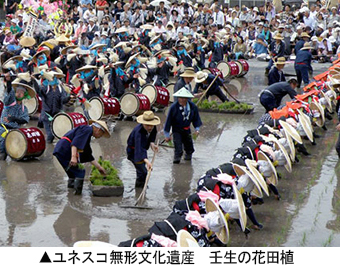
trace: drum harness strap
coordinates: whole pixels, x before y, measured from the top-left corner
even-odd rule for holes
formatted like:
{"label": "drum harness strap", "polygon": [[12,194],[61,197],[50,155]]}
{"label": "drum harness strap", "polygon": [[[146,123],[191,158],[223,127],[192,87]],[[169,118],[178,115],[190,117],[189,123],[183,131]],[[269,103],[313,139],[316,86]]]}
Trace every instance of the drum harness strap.
{"label": "drum harness strap", "polygon": [[1,124],[1,125],[5,130],[6,131],[2,133],[1,136],[3,138],[5,138],[9,131],[7,129],[4,124]]}

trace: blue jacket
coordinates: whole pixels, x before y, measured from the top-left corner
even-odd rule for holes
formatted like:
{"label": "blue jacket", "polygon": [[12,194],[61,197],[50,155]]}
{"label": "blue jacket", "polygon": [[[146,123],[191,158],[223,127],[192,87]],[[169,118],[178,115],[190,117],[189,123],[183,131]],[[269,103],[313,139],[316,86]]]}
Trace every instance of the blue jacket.
{"label": "blue jacket", "polygon": [[273,41],[272,41],[269,47],[269,49],[274,57],[283,57],[284,55],[285,48],[285,44],[282,40],[278,45],[275,40]]}
{"label": "blue jacket", "polygon": [[294,52],[296,56],[299,50],[300,51],[301,48],[303,48],[305,41],[302,39],[298,41],[295,46],[294,51]]}
{"label": "blue jacket", "polygon": [[142,124],[138,124],[133,130],[129,136],[128,140],[127,141],[127,145],[126,152],[127,150],[128,159],[134,163],[141,162],[146,158],[147,158],[147,151],[150,147],[150,143],[154,142],[156,138],[157,132],[156,125],[153,129],[149,135],[149,137],[147,132],[144,128]]}
{"label": "blue jacket", "polygon": [[186,131],[190,132],[190,128],[191,122],[197,131],[202,124],[198,110],[197,106],[192,102],[190,101],[189,100],[187,104],[186,111],[177,101],[172,104],[169,110],[165,125],[164,124],[164,129],[165,135],[169,134],[171,127],[173,132],[177,132],[181,133],[185,131]]}
{"label": "blue jacket", "polygon": [[311,62],[312,58],[310,51],[306,50],[299,50],[296,56],[295,62],[295,66],[298,65],[303,65],[307,67],[308,67],[308,69],[312,70]]}
{"label": "blue jacket", "polygon": [[92,150],[90,144],[91,138],[93,134],[93,128],[88,125],[82,125],[71,130],[63,136],[69,139],[62,139],[58,141],[54,149],[53,155],[57,155],[59,160],[61,158],[63,163],[61,164],[67,165],[71,159],[71,146],[76,146],[79,152],[80,163],[90,162],[94,160],[94,158],[92,155]]}
{"label": "blue jacket", "polygon": [[274,66],[275,67],[272,67],[268,75],[268,85],[271,85],[278,82],[284,82],[286,81],[285,76],[283,72],[278,70],[278,68]]}
{"label": "blue jacket", "polygon": [[[214,95],[216,92],[220,90],[220,86],[222,86],[223,85],[223,81],[219,76],[211,86],[208,92],[207,91],[207,96],[212,95]],[[201,88],[204,90],[206,90],[215,78],[216,77],[212,74],[208,74],[207,80],[209,84],[197,83],[194,90],[194,93],[197,93],[199,88]]]}

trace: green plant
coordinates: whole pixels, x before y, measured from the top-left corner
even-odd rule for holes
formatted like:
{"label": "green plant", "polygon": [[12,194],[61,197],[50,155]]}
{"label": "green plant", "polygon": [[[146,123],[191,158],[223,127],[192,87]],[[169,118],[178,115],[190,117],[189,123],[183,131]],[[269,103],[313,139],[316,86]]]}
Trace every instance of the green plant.
{"label": "green plant", "polygon": [[98,162],[105,170],[107,174],[106,175],[102,175],[96,167],[92,166],[90,180],[93,185],[108,186],[123,186],[123,182],[121,180],[118,176],[118,170],[111,165],[110,161],[106,160],[102,160],[102,158],[101,157],[98,161]]}

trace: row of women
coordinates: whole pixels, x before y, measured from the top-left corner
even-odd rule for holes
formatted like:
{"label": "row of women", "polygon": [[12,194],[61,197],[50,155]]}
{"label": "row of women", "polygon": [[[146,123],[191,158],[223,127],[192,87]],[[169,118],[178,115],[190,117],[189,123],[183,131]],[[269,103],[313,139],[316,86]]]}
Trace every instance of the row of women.
{"label": "row of women", "polygon": [[204,247],[225,245],[229,242],[229,225],[236,225],[246,236],[250,231],[247,227],[247,216],[251,222],[254,229],[262,229],[263,225],[257,220],[252,206],[264,203],[263,195],[273,194],[277,200],[280,200],[280,195],[278,190],[280,177],[277,171],[277,167],[284,167],[286,171],[291,172],[293,163],[298,163],[297,152],[309,155],[303,141],[310,141],[313,145],[317,136],[314,131],[315,126],[326,129],[326,116],[332,118],[332,114],[337,103],[337,94],[339,94],[340,80],[340,69],[336,64],[328,71],[315,77],[316,81],[311,83],[304,88],[304,93],[295,97],[292,101],[286,103],[278,108],[268,112],[261,118],[259,126],[255,129],[247,131],[241,147],[237,149],[230,162],[221,165],[216,168],[209,169],[197,182],[196,192],[184,199],[176,202],[171,213],[165,220],[156,223],[148,230],[148,234],[119,244],[119,246],[150,247],[197,246]]}

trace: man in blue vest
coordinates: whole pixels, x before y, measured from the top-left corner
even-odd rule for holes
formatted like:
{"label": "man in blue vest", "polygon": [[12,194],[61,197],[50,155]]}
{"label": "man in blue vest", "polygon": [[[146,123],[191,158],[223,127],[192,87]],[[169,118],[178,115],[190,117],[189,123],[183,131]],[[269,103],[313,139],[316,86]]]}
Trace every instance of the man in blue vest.
{"label": "man in blue vest", "polygon": [[305,85],[309,84],[309,71],[313,71],[311,64],[312,56],[310,50],[312,48],[308,42],[304,43],[304,47],[300,49],[297,53],[295,63],[295,69],[297,77],[298,85],[298,89],[301,85],[302,81],[303,81]]}
{"label": "man in blue vest", "polygon": [[195,134],[198,135],[199,134],[199,130],[202,124],[198,110],[197,106],[193,102],[188,99],[195,97],[184,87],[177,91],[173,96],[179,99],[171,105],[166,121],[164,128],[164,133],[166,141],[170,141],[170,129],[172,128],[173,139],[174,143],[175,151],[173,163],[176,164],[180,163],[181,158],[183,154],[183,147],[184,145],[185,156],[184,160],[191,160],[192,154],[195,150],[193,144],[191,131],[190,126],[192,122],[195,129]]}

